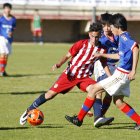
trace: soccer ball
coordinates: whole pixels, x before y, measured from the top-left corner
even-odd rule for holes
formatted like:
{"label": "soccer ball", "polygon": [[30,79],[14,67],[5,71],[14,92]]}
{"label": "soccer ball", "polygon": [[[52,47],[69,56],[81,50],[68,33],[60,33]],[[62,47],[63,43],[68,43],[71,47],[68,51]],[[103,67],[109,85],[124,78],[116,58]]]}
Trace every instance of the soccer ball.
{"label": "soccer ball", "polygon": [[44,120],[44,116],[42,112],[43,111],[41,111],[38,109],[34,109],[30,111],[29,111],[27,120],[29,124],[33,125],[34,126],[40,125],[43,121]]}

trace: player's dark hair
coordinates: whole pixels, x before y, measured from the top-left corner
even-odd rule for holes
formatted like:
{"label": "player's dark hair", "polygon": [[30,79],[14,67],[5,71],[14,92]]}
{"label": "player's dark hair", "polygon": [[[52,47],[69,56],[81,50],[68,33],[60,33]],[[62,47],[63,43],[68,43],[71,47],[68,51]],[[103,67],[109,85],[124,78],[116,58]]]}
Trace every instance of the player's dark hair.
{"label": "player's dark hair", "polygon": [[89,32],[95,32],[93,31],[97,32],[101,32],[102,30],[102,25],[99,23],[93,23],[90,25]]}
{"label": "player's dark hair", "polygon": [[126,31],[127,29],[127,20],[126,19],[122,14],[118,13],[113,15],[112,16],[112,17],[110,21],[110,24],[114,25],[114,27],[119,28],[123,31]]}
{"label": "player's dark hair", "polygon": [[3,6],[3,10],[6,6],[7,7],[11,9],[12,9],[12,4],[8,3],[4,3]]}
{"label": "player's dark hair", "polygon": [[104,25],[108,24],[109,26],[110,22],[110,21],[112,17],[112,15],[106,12],[107,13],[101,14],[100,19],[100,23]]}

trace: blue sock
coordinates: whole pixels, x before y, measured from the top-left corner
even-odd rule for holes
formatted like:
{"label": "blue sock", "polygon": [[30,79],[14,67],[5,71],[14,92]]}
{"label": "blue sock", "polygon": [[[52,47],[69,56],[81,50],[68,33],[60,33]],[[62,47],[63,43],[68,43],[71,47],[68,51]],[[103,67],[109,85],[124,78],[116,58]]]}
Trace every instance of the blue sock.
{"label": "blue sock", "polygon": [[96,119],[97,118],[101,117],[102,111],[102,100],[100,99],[96,99],[94,105],[93,103],[94,116],[95,121]]}
{"label": "blue sock", "polygon": [[39,107],[41,105],[47,101],[47,99],[45,97],[45,93],[41,95],[32,103],[32,105],[27,109],[30,110],[35,109]]}
{"label": "blue sock", "polygon": [[102,116],[104,116],[105,115],[107,111],[110,106],[112,99],[112,97],[107,95],[106,95],[103,100],[102,109]]}
{"label": "blue sock", "polygon": [[39,37],[39,41],[42,42],[43,42],[43,37],[41,37],[43,36]]}
{"label": "blue sock", "polygon": [[33,36],[33,42],[36,43],[37,41],[37,37],[35,36]]}

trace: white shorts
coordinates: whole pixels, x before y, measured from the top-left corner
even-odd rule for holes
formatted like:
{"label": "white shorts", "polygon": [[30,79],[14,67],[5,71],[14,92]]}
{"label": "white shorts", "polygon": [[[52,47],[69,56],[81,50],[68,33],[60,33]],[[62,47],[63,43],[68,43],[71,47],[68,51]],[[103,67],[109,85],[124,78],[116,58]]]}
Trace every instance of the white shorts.
{"label": "white shorts", "polygon": [[8,55],[12,53],[11,52],[12,48],[10,43],[9,43],[7,39],[2,36],[0,36],[0,54],[4,54]]}
{"label": "white shorts", "polygon": [[128,74],[121,72],[117,70],[115,70],[114,74],[111,76],[99,82],[99,83],[105,90],[106,91],[107,91],[110,96],[124,95],[125,96],[129,97],[130,95],[130,81],[127,76]]}

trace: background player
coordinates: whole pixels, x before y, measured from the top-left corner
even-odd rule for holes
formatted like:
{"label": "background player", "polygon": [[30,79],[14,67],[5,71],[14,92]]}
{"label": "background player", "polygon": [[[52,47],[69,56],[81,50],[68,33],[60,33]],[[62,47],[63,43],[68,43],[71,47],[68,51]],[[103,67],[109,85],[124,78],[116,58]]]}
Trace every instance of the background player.
{"label": "background player", "polygon": [[41,19],[39,15],[38,9],[37,8],[34,12],[34,14],[33,18],[31,22],[31,30],[33,34],[33,40],[36,44],[39,40],[39,44],[42,45],[43,45],[42,29],[41,24]]}
{"label": "background player", "polygon": [[139,52],[138,46],[136,42],[132,39],[130,35],[127,31],[127,22],[125,18],[122,14],[116,14],[112,16],[111,21],[111,29],[114,35],[119,35],[119,54],[96,54],[97,57],[102,57],[114,59],[120,59],[119,62],[118,66],[113,75],[103,80],[96,84],[91,87],[86,99],[78,115],[79,116],[75,116],[71,117],[66,115],[66,119],[72,123],[78,126],[82,126],[83,119],[90,108],[91,108],[95,101],[95,97],[98,91],[99,92],[103,90],[103,89],[109,93],[113,98],[115,105],[123,112],[134,121],[136,122],[135,130],[140,130],[140,117],[131,106],[124,101],[124,96],[129,96],[130,94],[130,90],[129,85],[131,80],[134,80],[136,72],[137,64],[138,64]]}
{"label": "background player", "polygon": [[[105,14],[101,14],[100,22],[101,22],[103,28],[103,32],[101,37],[100,40],[101,44],[106,47],[108,55],[109,54],[119,53],[118,52],[118,40],[119,40],[118,36],[114,36],[111,30],[109,22],[112,16],[112,15],[108,13],[103,13]],[[103,100],[103,104],[102,101],[102,94],[98,94],[96,97],[96,100],[93,106],[94,112],[94,126],[97,127],[111,123],[114,119],[113,117],[107,118],[104,117],[105,114],[109,107],[113,97],[106,93],[106,94]],[[95,62],[94,67],[94,72],[95,80],[98,82],[108,77],[105,72],[102,66],[102,65],[99,60]],[[111,59],[107,59],[107,64],[110,70],[111,74],[113,74],[116,68],[116,62],[117,64],[118,60]],[[105,120],[108,119],[108,121]]]}
{"label": "background player", "polygon": [[10,3],[7,3],[3,4],[3,14],[0,18],[0,76],[7,76],[6,71],[5,71],[8,59],[8,57],[11,52],[11,45],[13,41],[13,32],[16,26],[16,21],[15,17],[11,15],[12,5]]}
{"label": "background player", "polygon": [[[102,28],[101,25],[95,23],[91,25],[89,31],[89,37],[90,39],[81,40],[77,42],[72,46],[67,54],[61,59],[59,63],[58,63],[53,66],[53,70],[57,69],[55,68],[60,68],[67,60],[71,58],[70,62],[69,62],[68,66],[60,76],[58,79],[50,89],[44,94],[43,94],[33,102],[31,106],[26,110],[20,118],[20,124],[23,125],[25,124],[27,120],[28,112],[29,111],[38,107],[42,104],[49,100],[54,98],[59,93],[65,93],[69,91],[75,86],[76,86],[80,89],[85,92],[88,92],[91,85],[95,84],[96,83],[91,77],[91,76],[93,72],[93,64],[96,60],[95,56],[93,55],[97,52],[105,52],[105,48],[100,44],[99,40],[101,33]],[[104,67],[109,77],[111,75],[109,70],[106,64],[104,62]]]}

